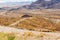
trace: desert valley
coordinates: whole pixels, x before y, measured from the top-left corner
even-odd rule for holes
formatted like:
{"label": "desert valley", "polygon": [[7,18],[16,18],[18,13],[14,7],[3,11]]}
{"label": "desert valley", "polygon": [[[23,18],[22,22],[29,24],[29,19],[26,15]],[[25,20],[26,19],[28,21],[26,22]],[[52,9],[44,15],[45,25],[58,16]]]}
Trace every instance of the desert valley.
{"label": "desert valley", "polygon": [[60,40],[60,7],[57,5],[60,4],[60,1],[58,0],[59,1],[55,0],[51,1],[37,0],[38,1],[34,2],[31,4],[21,6],[17,5],[19,6],[8,7],[10,6],[6,7],[7,6],[0,8],[0,40]]}

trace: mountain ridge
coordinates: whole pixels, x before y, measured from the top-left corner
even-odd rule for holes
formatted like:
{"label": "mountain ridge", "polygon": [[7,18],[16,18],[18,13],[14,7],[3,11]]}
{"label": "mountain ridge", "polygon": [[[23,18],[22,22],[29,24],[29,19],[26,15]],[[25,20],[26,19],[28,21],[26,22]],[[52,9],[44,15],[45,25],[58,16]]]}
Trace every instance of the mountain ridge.
{"label": "mountain ridge", "polygon": [[[60,0],[54,0],[48,1],[42,0],[38,0],[35,2],[31,3],[31,5],[28,5],[28,8],[31,9],[51,9],[49,8],[56,9],[60,9],[60,5],[59,7],[60,3]],[[26,5],[25,8],[27,8]]]}

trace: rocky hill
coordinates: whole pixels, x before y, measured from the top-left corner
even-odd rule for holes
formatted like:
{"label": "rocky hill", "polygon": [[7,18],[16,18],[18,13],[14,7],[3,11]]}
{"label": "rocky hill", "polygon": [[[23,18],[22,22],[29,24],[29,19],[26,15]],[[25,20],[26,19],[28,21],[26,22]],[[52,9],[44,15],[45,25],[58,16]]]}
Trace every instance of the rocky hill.
{"label": "rocky hill", "polygon": [[25,8],[34,9],[47,9],[45,8],[49,9],[51,8],[54,9],[60,9],[60,0],[48,0],[50,1],[44,0],[36,0],[38,1],[34,2],[30,5],[24,6]]}

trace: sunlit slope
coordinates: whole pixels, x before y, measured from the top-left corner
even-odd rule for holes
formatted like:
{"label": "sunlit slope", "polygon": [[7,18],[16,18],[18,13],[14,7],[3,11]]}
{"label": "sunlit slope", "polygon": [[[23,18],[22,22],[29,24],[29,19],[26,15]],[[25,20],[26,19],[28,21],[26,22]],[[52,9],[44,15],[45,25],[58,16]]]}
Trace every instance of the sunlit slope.
{"label": "sunlit slope", "polygon": [[12,24],[12,23],[17,21],[21,19],[22,18],[16,17],[10,17],[6,16],[8,17],[4,16],[0,16],[0,25],[8,26],[8,25]]}
{"label": "sunlit slope", "polygon": [[51,30],[55,30],[56,28],[54,23],[47,19],[40,17],[30,17],[32,18],[28,18],[15,25],[14,26],[14,27],[19,28],[32,30],[40,30],[38,31],[42,30],[46,31],[49,30],[47,31]]}

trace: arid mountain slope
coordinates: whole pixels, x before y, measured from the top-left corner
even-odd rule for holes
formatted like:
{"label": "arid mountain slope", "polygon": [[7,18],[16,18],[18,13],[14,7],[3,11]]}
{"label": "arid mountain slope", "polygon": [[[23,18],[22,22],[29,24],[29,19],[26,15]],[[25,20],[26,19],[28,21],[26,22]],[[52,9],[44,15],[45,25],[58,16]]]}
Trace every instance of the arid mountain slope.
{"label": "arid mountain slope", "polygon": [[41,31],[41,30],[46,31],[51,31],[52,29],[52,31],[56,29],[56,27],[54,23],[44,18],[40,17],[30,17],[32,18],[28,18],[15,25],[13,25],[14,27],[19,28],[32,30],[36,30]]}

